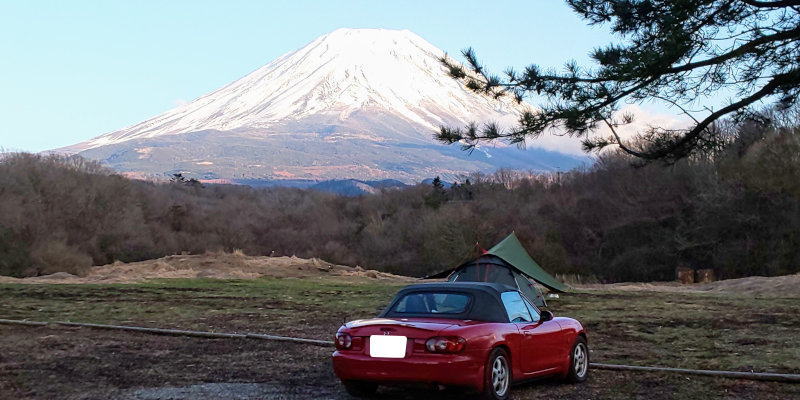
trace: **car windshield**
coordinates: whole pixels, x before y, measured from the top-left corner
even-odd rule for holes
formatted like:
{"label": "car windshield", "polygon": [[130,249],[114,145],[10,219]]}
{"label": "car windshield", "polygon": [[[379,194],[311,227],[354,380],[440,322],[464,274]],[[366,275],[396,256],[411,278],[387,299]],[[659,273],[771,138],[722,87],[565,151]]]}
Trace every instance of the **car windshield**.
{"label": "car windshield", "polygon": [[459,314],[465,312],[470,300],[470,296],[463,293],[456,293],[418,292],[406,294],[398,301],[393,308],[391,312],[413,314]]}

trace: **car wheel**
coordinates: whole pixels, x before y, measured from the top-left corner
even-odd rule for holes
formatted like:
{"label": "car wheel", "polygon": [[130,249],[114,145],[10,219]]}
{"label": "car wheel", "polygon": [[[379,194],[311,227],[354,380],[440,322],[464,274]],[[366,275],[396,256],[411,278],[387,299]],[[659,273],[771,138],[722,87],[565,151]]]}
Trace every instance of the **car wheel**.
{"label": "car wheel", "polygon": [[511,368],[510,359],[506,351],[500,348],[496,348],[490,353],[485,368],[485,372],[483,396],[484,399],[499,400],[504,400],[508,399],[509,395],[511,379]]}
{"label": "car wheel", "polygon": [[576,383],[582,382],[586,380],[588,376],[589,362],[589,352],[587,343],[585,338],[578,336],[572,348],[570,355],[570,367],[567,379],[569,382]]}
{"label": "car wheel", "polygon": [[346,390],[351,396],[358,397],[371,397],[376,393],[378,385],[374,383],[369,382],[357,381],[343,381]]}

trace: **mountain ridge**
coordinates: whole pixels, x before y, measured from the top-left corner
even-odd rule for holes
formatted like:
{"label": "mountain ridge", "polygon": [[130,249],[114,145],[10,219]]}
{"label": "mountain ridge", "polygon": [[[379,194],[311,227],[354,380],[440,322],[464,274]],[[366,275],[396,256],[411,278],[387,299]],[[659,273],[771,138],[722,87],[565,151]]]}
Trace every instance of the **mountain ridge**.
{"label": "mountain ridge", "polygon": [[[296,179],[398,179],[409,182],[444,174],[456,175],[511,166],[501,160],[489,160],[494,154],[509,157],[508,147],[484,147],[466,157],[435,141],[433,135],[440,125],[462,125],[475,121],[492,121],[508,127],[515,122],[519,111],[531,106],[526,104],[518,105],[509,99],[497,101],[475,94],[447,75],[439,60],[443,52],[412,32],[377,29],[339,29],[314,40],[298,50],[287,53],[233,82],[183,105],[140,123],[58,150],[100,160],[119,171],[164,174],[179,172],[189,176],[206,176],[215,178]],[[547,152],[549,162],[543,163],[532,157],[527,165],[514,156],[512,164],[538,170],[568,169],[584,162],[583,156]]]}

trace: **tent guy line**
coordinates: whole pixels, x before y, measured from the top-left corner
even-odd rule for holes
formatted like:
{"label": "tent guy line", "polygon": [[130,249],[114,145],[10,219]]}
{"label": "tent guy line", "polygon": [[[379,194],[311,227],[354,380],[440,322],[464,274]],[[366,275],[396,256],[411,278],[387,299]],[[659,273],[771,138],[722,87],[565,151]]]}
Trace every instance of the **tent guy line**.
{"label": "tent guy line", "polygon": [[[251,339],[286,342],[290,343],[303,344],[325,347],[333,347],[333,341],[249,333],[228,333],[141,327],[59,321],[48,322],[23,320],[0,319],[0,324],[29,326],[50,328],[57,326],[80,327],[97,329],[129,331],[151,334],[194,337],[216,339]],[[789,383],[800,383],[800,374],[786,374],[731,371],[703,370],[646,366],[636,366],[596,363],[590,363],[590,367],[594,369],[648,372],[665,372],[683,374],[751,380],[769,381]]]}

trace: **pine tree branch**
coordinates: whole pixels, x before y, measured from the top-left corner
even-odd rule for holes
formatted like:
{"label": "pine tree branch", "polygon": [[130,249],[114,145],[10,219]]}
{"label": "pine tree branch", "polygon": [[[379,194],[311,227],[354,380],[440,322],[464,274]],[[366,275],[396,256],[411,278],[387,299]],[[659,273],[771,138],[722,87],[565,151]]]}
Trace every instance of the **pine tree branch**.
{"label": "pine tree branch", "polygon": [[684,72],[702,67],[718,64],[731,59],[736,58],[755,51],[758,46],[772,42],[786,40],[795,40],[800,39],[800,26],[793,29],[776,34],[764,36],[753,40],[727,53],[706,60],[690,63],[675,67],[665,69],[663,73],[675,73]]}
{"label": "pine tree branch", "polygon": [[740,0],[747,4],[755,7],[774,8],[791,7],[796,6],[800,6],[800,0],[793,0],[771,1],[767,1],[745,0]]}
{"label": "pine tree branch", "polygon": [[709,125],[723,116],[734,111],[742,109],[757,101],[773,94],[780,88],[800,85],[800,69],[795,69],[786,73],[777,75],[773,78],[759,90],[754,93],[712,113],[693,127],[691,130],[684,134],[682,138],[666,147],[652,152],[627,152],[637,157],[648,160],[653,160],[662,158],[694,141],[704,132]]}

